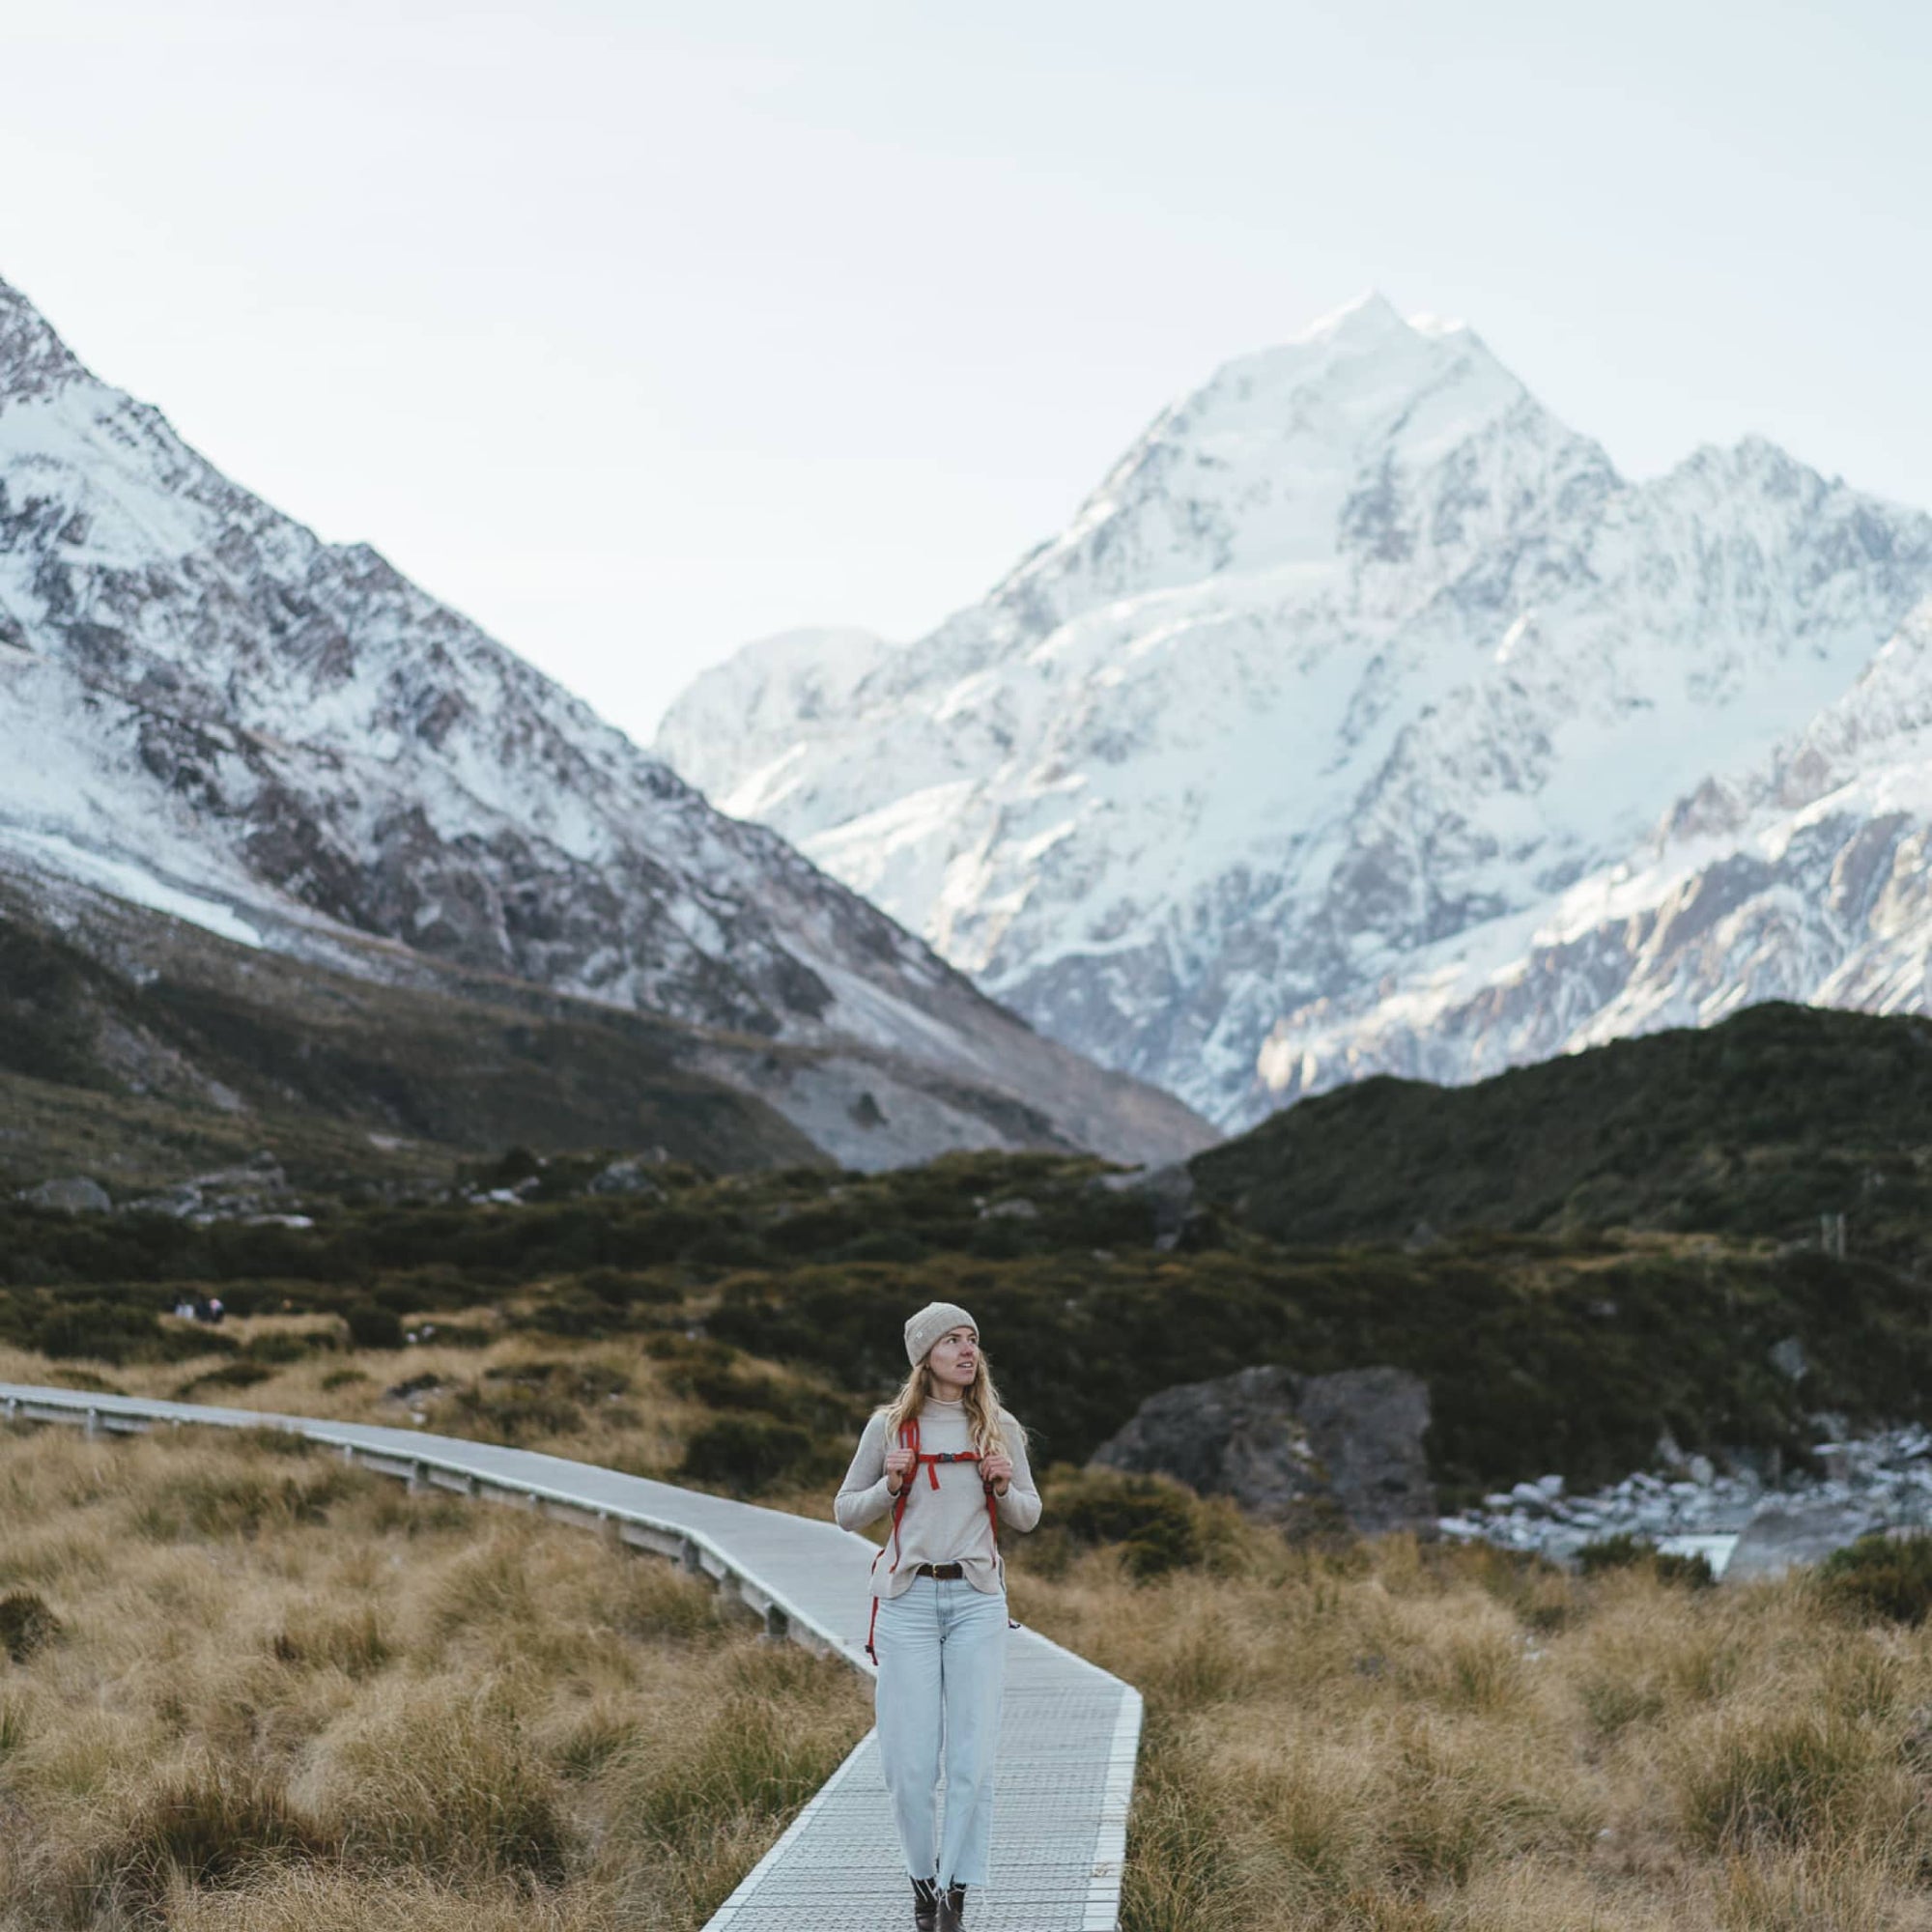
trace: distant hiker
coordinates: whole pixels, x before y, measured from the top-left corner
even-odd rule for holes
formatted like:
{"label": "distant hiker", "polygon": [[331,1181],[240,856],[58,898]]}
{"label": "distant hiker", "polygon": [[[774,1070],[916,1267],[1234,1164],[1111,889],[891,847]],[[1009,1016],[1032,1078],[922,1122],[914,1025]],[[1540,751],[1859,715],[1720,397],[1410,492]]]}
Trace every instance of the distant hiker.
{"label": "distant hiker", "polygon": [[[1009,1618],[997,1522],[1023,1533],[1037,1525],[1042,1509],[1026,1458],[1026,1431],[1000,1403],[971,1315],[954,1304],[935,1302],[909,1318],[903,1335],[912,1372],[895,1399],[869,1418],[834,1508],[839,1525],[856,1530],[892,1511],[891,1564],[882,1571],[875,1559],[869,1649],[878,1666],[875,1704],[881,1762],[914,1893],[913,1920],[920,1932],[961,1932],[968,1887],[986,1881]],[[943,1761],[947,1796],[943,1827],[938,1825],[938,1790]]]}

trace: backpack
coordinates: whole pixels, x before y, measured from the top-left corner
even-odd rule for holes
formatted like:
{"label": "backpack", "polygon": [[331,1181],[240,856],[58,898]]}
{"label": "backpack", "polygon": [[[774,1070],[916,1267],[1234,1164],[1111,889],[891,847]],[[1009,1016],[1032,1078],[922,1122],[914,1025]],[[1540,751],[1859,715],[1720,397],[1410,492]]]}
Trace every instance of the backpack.
{"label": "backpack", "polygon": [[[895,1573],[900,1559],[899,1528],[921,1466],[924,1466],[931,1488],[938,1490],[937,1465],[943,1463],[979,1463],[981,1459],[979,1450],[932,1453],[921,1453],[918,1419],[914,1417],[900,1427],[899,1445],[913,1450],[915,1461],[895,1501],[892,1521],[893,1561],[888,1574]],[[866,1653],[875,1666],[878,1662],[875,1642],[878,1595],[872,1594]],[[997,1551],[997,1499],[989,1483],[984,1488],[989,1523]],[[886,1550],[883,1545],[871,1565],[873,1575]],[[1019,1628],[1017,1622],[1009,1618],[1009,1628]]]}

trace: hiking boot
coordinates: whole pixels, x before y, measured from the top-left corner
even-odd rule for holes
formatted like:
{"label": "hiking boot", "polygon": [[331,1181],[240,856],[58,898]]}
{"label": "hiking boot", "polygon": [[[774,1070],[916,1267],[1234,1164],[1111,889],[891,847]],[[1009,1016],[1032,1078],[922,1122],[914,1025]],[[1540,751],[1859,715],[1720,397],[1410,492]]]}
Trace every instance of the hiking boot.
{"label": "hiking boot", "polygon": [[936,1880],[913,1880],[914,1906],[913,1913],[916,1932],[935,1932],[939,1900]]}
{"label": "hiking boot", "polygon": [[966,1892],[966,1886],[955,1884],[949,1887],[939,1897],[935,1932],[963,1932]]}

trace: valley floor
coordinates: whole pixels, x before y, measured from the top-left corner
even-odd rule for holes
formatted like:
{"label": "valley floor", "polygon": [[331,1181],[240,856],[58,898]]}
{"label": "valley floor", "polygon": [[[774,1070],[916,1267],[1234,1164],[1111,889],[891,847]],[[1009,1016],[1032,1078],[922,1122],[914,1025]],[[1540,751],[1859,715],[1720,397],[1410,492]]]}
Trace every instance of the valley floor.
{"label": "valley floor", "polygon": [[[573,1530],[396,1486],[269,1438],[157,1436],[100,1442],[19,1428],[0,1444],[0,1926],[26,1932],[168,1924],[201,1932],[658,1928],[693,1932],[870,1721],[867,1687],[839,1664],[767,1645],[704,1585]],[[1690,1927],[1719,1932],[1932,1927],[1932,1635],[1836,1607],[1813,1579],[1712,1591],[1666,1582],[1648,1565],[1584,1579],[1510,1552],[1384,1541],[1307,1550],[1176,1489],[1112,1496],[1121,1540],[1094,1545],[1092,1481],[1063,1467],[1046,1472],[1047,1522],[1013,1552],[1015,1614],[1141,1687],[1148,1710],[1123,1902],[1125,1932],[1260,1932],[1264,1926],[1433,1932]],[[622,1342],[509,1335],[479,1348],[331,1352],[200,1399],[386,1419],[428,1402],[437,1429],[499,1435],[665,1474],[708,1415],[682,1364]],[[29,1381],[111,1376],[128,1392],[172,1394],[235,1357],[94,1370],[2,1350],[0,1377]],[[269,1316],[232,1326],[251,1345],[301,1323]],[[829,1485],[768,1497],[824,1515]]]}

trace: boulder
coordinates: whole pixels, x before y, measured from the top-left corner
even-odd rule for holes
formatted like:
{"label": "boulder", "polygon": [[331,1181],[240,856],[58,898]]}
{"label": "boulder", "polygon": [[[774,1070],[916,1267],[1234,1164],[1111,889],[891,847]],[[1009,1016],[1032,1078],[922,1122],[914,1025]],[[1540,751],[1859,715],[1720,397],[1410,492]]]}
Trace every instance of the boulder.
{"label": "boulder", "polygon": [[1307,1529],[1341,1520],[1361,1533],[1434,1525],[1436,1504],[1421,1442],[1430,1415],[1428,1388],[1420,1378],[1395,1368],[1376,1367],[1305,1377],[1277,1366],[1260,1366],[1218,1378],[1166,1389],[1148,1399],[1128,1423],[1094,1453],[1089,1466],[1174,1476],[1205,1495],[1227,1494],[1248,1512],[1289,1529]]}
{"label": "boulder", "polygon": [[1036,1203],[1027,1197],[1010,1197],[981,1208],[977,1215],[980,1219],[1002,1218],[1032,1220],[1039,1218],[1039,1210]]}
{"label": "boulder", "polygon": [[24,1192],[22,1198],[30,1204],[76,1212],[102,1212],[112,1208],[112,1198],[99,1183],[86,1176],[70,1176],[46,1180]]}
{"label": "boulder", "polygon": [[627,1157],[613,1160],[598,1172],[588,1182],[587,1192],[600,1195],[622,1195],[654,1196],[661,1191],[657,1183],[646,1172],[644,1158]]}
{"label": "boulder", "polygon": [[1793,1567],[1813,1564],[1880,1524],[1877,1513],[1868,1505],[1855,1501],[1824,1500],[1787,1504],[1766,1503],[1750,1517],[1732,1550],[1722,1575],[1726,1583],[1777,1577]]}

